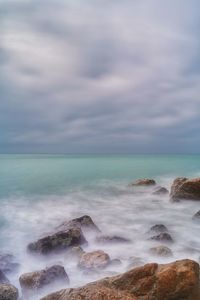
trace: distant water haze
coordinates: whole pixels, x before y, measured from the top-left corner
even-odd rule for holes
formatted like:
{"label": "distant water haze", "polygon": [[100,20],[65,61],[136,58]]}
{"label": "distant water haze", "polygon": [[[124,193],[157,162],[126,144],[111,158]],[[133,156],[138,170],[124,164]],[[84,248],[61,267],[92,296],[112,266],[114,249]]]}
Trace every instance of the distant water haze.
{"label": "distant water haze", "polygon": [[[169,203],[169,196],[156,196],[142,189],[139,193],[127,186],[130,182],[138,178],[154,178],[158,184],[169,189],[174,178],[178,176],[196,177],[200,175],[200,156],[196,155],[181,156],[175,155],[137,155],[117,156],[113,155],[103,156],[94,155],[88,156],[81,155],[77,156],[23,155],[2,155],[0,159],[0,243],[2,252],[14,254],[21,265],[19,271],[8,276],[15,285],[19,286],[18,280],[19,274],[43,268],[49,265],[57,263],[63,264],[70,278],[70,287],[79,286],[96,279],[126,271],[129,264],[129,257],[139,257],[145,263],[154,261],[163,263],[182,258],[191,258],[198,261],[200,248],[199,225],[191,219],[194,213],[199,210],[199,202],[184,201],[180,203]],[[65,221],[84,214],[90,215],[104,234],[116,234],[131,239],[131,244],[113,245],[97,245],[94,241],[92,236],[86,236],[90,243],[86,251],[101,249],[108,253],[112,259],[118,258],[122,261],[121,265],[112,266],[98,274],[83,275],[76,267],[76,261],[68,258],[67,254],[57,255],[47,258],[36,258],[27,253],[26,245],[46,233],[52,232],[55,227]],[[159,258],[151,255],[148,249],[158,244],[153,241],[149,241],[147,233],[152,225],[163,223],[167,227],[175,242],[169,246],[173,252],[173,257],[167,258]],[[53,291],[47,288],[44,293]],[[54,290],[64,286],[57,286]]]}

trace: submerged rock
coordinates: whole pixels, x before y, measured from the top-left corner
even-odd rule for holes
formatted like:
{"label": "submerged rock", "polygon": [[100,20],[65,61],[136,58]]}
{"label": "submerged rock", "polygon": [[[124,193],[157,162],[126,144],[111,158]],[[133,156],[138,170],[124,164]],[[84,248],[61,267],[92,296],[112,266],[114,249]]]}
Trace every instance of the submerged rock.
{"label": "submerged rock", "polygon": [[159,246],[158,246],[150,248],[150,250],[149,250],[152,255],[158,256],[169,257],[173,256],[173,254],[170,248],[169,248],[165,246],[161,245]]}
{"label": "submerged rock", "polygon": [[129,184],[129,186],[151,186],[156,185],[156,181],[152,179],[148,179],[144,178],[146,179],[141,179],[137,180],[134,182]]}
{"label": "submerged rock", "polygon": [[63,223],[55,229],[60,230],[68,230],[69,228],[73,228],[77,227],[83,229],[83,230],[92,231],[99,233],[101,232],[100,230],[93,221],[91,217],[87,215],[85,215],[78,218],[72,219],[73,220],[63,222]]}
{"label": "submerged rock", "polygon": [[108,254],[101,250],[98,250],[96,251],[85,253],[82,255],[78,264],[78,267],[82,269],[87,269],[85,270],[91,269],[95,270],[96,269],[102,269],[106,267],[107,267],[110,262],[110,258]]}
{"label": "submerged rock", "polygon": [[60,231],[51,235],[45,237],[40,239],[35,242],[31,243],[28,245],[28,249],[30,252],[42,254],[46,254],[59,252],[61,251],[70,249],[70,247],[77,246],[87,243],[87,242],[82,232],[81,228],[75,227],[74,228],[70,228],[65,231]]}
{"label": "submerged rock", "polygon": [[173,183],[171,189],[170,196],[172,201],[178,201],[182,199],[191,200],[200,200],[200,178],[191,179],[185,178],[176,178]]}
{"label": "submerged rock", "polygon": [[18,293],[18,289],[12,285],[10,284],[0,284],[0,300],[18,300],[19,295]]}
{"label": "submerged rock", "polygon": [[69,279],[67,274],[63,266],[58,265],[54,265],[54,266],[47,268],[43,270],[26,273],[20,276],[19,280],[23,293],[24,298],[28,297],[31,293],[38,291],[38,290],[43,288],[48,285],[51,285],[56,283],[60,283],[69,284]]}
{"label": "submerged rock", "polygon": [[133,268],[135,268],[141,266],[145,264],[143,260],[139,257],[130,257],[129,259],[129,263],[127,269],[129,270]]}
{"label": "submerged rock", "polygon": [[168,232],[168,230],[166,226],[162,224],[155,224],[157,225],[152,226],[149,231],[150,234],[152,232],[157,233],[161,233]]}
{"label": "submerged rock", "polygon": [[165,195],[169,194],[169,191],[164,187],[158,187],[151,193],[154,195]]}
{"label": "submerged rock", "polygon": [[200,220],[200,210],[194,214],[193,219],[196,220]]}
{"label": "submerged rock", "polygon": [[10,273],[17,270],[19,268],[19,264],[16,262],[15,258],[12,254],[8,254],[0,253],[0,270],[2,270],[5,274]]}
{"label": "submerged rock", "polygon": [[96,238],[96,242],[100,244],[110,244],[114,243],[112,244],[123,243],[127,243],[132,242],[128,239],[123,237],[112,235],[114,236],[104,235],[100,235],[102,236],[97,236]]}
{"label": "submerged rock", "polygon": [[157,235],[150,238],[152,240],[158,241],[169,242],[173,242],[173,240],[170,234],[165,232],[164,232],[162,233],[161,233]]}
{"label": "submerged rock", "polygon": [[46,296],[41,300],[78,300],[76,299],[85,300],[117,300],[121,299],[128,300],[181,300],[199,300],[199,264],[191,260],[181,260],[169,264],[159,265],[155,263],[148,264],[129,271],[121,275],[106,278],[93,283],[88,284],[80,288],[74,288],[65,290]]}
{"label": "submerged rock", "polygon": [[2,270],[0,270],[0,284],[5,284],[9,283],[9,282],[8,278],[7,278]]}

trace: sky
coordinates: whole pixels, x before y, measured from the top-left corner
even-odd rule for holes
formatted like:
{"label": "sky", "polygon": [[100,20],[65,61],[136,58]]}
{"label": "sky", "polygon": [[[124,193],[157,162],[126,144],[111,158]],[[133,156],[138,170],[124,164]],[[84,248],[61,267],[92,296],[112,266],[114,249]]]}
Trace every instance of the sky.
{"label": "sky", "polygon": [[0,153],[200,153],[200,0],[119,0],[0,0]]}

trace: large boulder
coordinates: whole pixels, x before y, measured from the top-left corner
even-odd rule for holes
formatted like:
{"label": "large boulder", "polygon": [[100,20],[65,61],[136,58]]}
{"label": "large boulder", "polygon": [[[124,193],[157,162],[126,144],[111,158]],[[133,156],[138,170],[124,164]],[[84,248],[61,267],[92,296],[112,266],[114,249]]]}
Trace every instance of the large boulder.
{"label": "large boulder", "polygon": [[107,267],[110,262],[110,258],[108,254],[101,250],[95,250],[97,251],[88,252],[83,254],[80,259],[78,265],[78,267],[84,270],[93,270],[102,269],[106,267]]}
{"label": "large boulder", "polygon": [[89,284],[81,288],[63,290],[43,298],[42,300],[96,300],[111,299],[116,300],[120,299],[159,300],[199,300],[199,264],[190,260],[181,260],[169,264],[161,265],[154,263],[148,264],[144,266],[133,269],[121,275],[108,278]]}
{"label": "large boulder", "polygon": [[19,296],[18,291],[18,289],[17,288],[10,284],[0,284],[0,300],[17,300]]}
{"label": "large boulder", "polygon": [[172,201],[178,201],[182,199],[193,200],[200,200],[200,178],[191,179],[180,177],[181,178],[176,178],[173,183],[171,188],[170,197]]}
{"label": "large boulder", "polygon": [[74,246],[78,246],[87,243],[87,242],[82,232],[81,228],[77,227],[73,227],[75,228],[71,228],[64,230],[66,231],[59,231],[53,234],[40,239],[35,242],[31,243],[28,245],[28,249],[30,252],[42,254],[46,254],[60,252],[64,250],[67,250]]}
{"label": "large boulder", "polygon": [[58,265],[54,265],[54,266],[41,270],[28,273],[22,274],[19,279],[22,290],[24,296],[28,298],[28,295],[41,289],[49,285],[60,283],[67,284],[65,285],[69,284],[69,279],[67,274],[63,266]]}
{"label": "large boulder", "polygon": [[139,179],[135,181],[134,182],[129,184],[129,186],[152,186],[156,185],[156,181],[152,179],[149,179],[145,178],[143,179]]}

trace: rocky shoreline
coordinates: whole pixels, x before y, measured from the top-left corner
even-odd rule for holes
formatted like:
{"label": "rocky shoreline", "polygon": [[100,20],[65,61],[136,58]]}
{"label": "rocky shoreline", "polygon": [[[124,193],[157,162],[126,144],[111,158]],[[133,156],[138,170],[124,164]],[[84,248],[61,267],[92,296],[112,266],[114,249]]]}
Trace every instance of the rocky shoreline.
{"label": "rocky shoreline", "polygon": [[[199,284],[199,267],[198,263],[191,260],[182,260],[167,264],[158,264],[154,263],[145,265],[140,257],[132,257],[130,260],[129,271],[122,274],[103,279],[86,285],[80,288],[72,288],[53,293],[41,299],[46,300],[84,299],[92,300],[109,299],[170,300],[195,300],[200,299]],[[67,221],[56,227],[54,231],[47,235],[41,237],[37,240],[30,243],[27,247],[27,252],[37,258],[46,257],[56,253],[59,258],[59,253],[65,253],[70,257],[76,258],[77,264],[77,272],[82,272],[83,275],[99,273],[110,266],[121,264],[120,258],[111,259],[110,255],[101,249],[101,246],[107,244],[118,244],[120,248],[125,243],[130,243],[129,238],[122,236],[112,235],[102,232],[94,222],[90,216],[85,215],[78,218]],[[21,293],[9,282],[9,273],[14,271],[19,265],[15,258],[9,254],[0,254],[0,300],[15,300],[19,299],[19,294],[23,294],[20,299],[38,299],[39,292],[49,286],[57,286],[57,284],[61,284],[67,287],[70,283],[70,277],[66,272],[64,266],[56,263],[41,270],[34,271],[29,273],[21,274],[19,280],[21,288]],[[147,189],[147,192],[160,197],[168,195],[171,202],[177,202],[183,200],[200,201],[200,178],[191,179],[183,178],[178,178],[173,181],[170,193],[165,187],[161,187],[152,179],[141,179],[129,184],[129,188],[134,190]],[[146,231],[146,238],[159,243],[154,247],[149,248],[149,253],[155,257],[171,257],[173,260],[173,253],[169,246],[176,242],[169,230],[164,224],[156,224]],[[92,251],[87,251],[88,242],[87,235],[92,235],[99,248]],[[197,221],[200,219],[200,213],[198,210],[192,218]]]}

